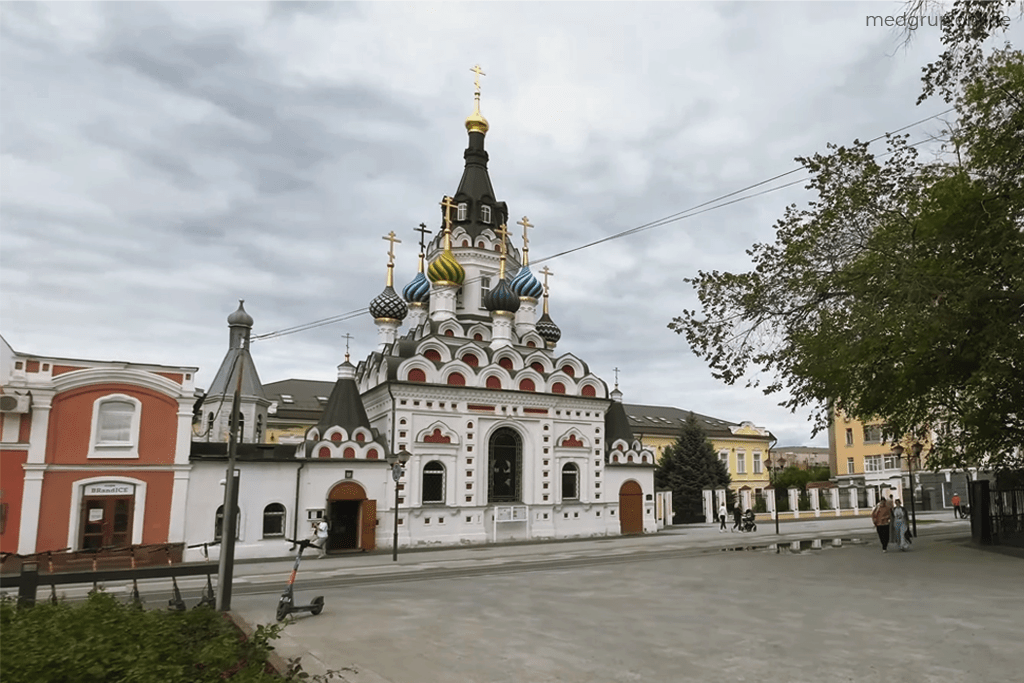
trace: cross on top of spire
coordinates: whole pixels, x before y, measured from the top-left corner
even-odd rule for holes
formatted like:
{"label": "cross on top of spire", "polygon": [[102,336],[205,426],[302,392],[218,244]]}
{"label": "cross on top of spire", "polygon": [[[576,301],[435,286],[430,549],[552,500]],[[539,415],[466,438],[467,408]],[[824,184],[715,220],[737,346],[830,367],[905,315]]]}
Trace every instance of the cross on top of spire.
{"label": "cross on top of spire", "polygon": [[479,64],[475,64],[470,70],[476,74],[474,83],[476,95],[479,96],[481,87],[480,80],[480,76],[486,76]]}
{"label": "cross on top of spire", "polygon": [[425,241],[426,235],[432,233],[432,231],[428,229],[425,223],[420,223],[418,227],[413,230],[420,233],[419,242],[420,249],[421,255],[425,250]]}
{"label": "cross on top of spire", "polygon": [[348,362],[350,358],[350,354],[349,343],[353,337],[349,332],[341,336],[345,339],[346,346],[345,357],[346,362]]}
{"label": "cross on top of spire", "polygon": [[618,388],[619,382],[619,372],[620,372],[619,368],[616,367],[612,370],[614,370],[615,378],[615,387]]}
{"label": "cross on top of spire", "polygon": [[388,254],[389,258],[389,266],[393,266],[395,254],[394,253],[394,245],[397,243],[401,243],[401,240],[397,239],[396,233],[392,230],[385,236],[381,238],[390,242],[389,250]]}
{"label": "cross on top of spire", "polygon": [[444,231],[445,241],[444,248],[449,251],[451,247],[450,235],[451,231],[451,224],[450,211],[458,206],[454,202],[452,198],[446,195],[440,203],[444,210],[444,218],[445,224]]}

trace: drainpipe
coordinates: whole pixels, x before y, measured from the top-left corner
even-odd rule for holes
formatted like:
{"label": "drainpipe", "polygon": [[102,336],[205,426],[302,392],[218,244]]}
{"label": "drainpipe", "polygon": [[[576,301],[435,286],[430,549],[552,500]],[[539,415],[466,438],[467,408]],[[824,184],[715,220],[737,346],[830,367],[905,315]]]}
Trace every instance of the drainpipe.
{"label": "drainpipe", "polygon": [[[305,459],[303,459],[296,471],[295,498],[293,528],[293,539],[298,540],[299,508],[300,478],[301,472],[305,465]],[[293,544],[289,551],[294,551],[297,545]]]}

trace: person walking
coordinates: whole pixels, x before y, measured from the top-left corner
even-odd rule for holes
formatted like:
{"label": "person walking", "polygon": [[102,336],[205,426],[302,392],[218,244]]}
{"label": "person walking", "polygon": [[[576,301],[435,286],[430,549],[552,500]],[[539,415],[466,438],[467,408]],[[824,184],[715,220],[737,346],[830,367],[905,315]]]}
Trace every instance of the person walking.
{"label": "person walking", "polygon": [[742,532],[742,513],[739,505],[735,505],[733,510],[734,524],[731,530],[732,532],[738,531]]}
{"label": "person walking", "polygon": [[959,519],[963,517],[961,509],[961,501],[959,495],[955,492],[952,497],[951,501],[954,511],[954,518]]}
{"label": "person walking", "polygon": [[902,506],[901,501],[897,499],[891,512],[893,531],[895,535],[894,542],[901,551],[905,551],[910,549],[911,541],[910,531],[908,522],[909,517],[906,511]]}
{"label": "person walking", "polygon": [[718,514],[720,525],[720,533],[726,531],[726,521],[727,509],[724,503],[719,506]]}
{"label": "person walking", "polygon": [[327,521],[322,518],[316,527],[317,545],[319,551],[318,558],[322,558],[326,556],[326,548],[329,532],[329,527]]}
{"label": "person walking", "polygon": [[886,554],[890,536],[890,532],[891,510],[888,503],[882,496],[872,511],[871,516],[872,521],[876,528],[877,533],[882,546],[882,552]]}

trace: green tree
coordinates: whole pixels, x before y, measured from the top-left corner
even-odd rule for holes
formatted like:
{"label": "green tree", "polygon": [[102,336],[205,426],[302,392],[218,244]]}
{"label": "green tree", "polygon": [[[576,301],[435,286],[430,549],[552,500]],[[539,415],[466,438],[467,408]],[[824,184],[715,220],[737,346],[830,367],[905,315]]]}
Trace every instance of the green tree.
{"label": "green tree", "polygon": [[731,480],[726,466],[719,458],[695,416],[691,413],[683,425],[681,433],[674,444],[666,447],[655,473],[655,483],[658,488],[670,489],[673,494],[674,523],[685,523],[705,521],[703,510],[703,489],[727,488]]}
{"label": "green tree", "polygon": [[859,140],[848,146],[830,145],[828,153],[797,159],[812,174],[808,186],[817,196],[804,210],[790,205],[776,225],[775,243],[754,245],[749,251],[754,269],[738,274],[702,271],[688,281],[695,289],[702,309],[686,311],[670,324],[709,365],[714,375],[729,384],[760,371],[771,377],[763,391],[789,393],[783,404],[793,410],[813,405],[816,430],[825,429],[836,407],[859,419],[886,418],[888,438],[934,432],[936,439],[927,465],[961,467],[983,460],[996,468],[1019,467],[1024,439],[1024,247],[1024,54],[1008,45],[983,57],[979,37],[993,6],[983,11],[973,3],[956,3],[953,19],[943,25],[947,52],[925,71],[925,96],[940,92],[957,109],[940,158],[923,164],[905,136],[890,136],[887,155],[874,156]]}

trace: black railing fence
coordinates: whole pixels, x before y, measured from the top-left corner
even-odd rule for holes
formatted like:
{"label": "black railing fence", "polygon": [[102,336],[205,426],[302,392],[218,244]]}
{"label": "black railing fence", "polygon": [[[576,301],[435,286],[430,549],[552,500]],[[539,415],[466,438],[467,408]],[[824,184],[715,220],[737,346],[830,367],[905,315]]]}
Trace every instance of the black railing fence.
{"label": "black railing fence", "polygon": [[1024,547],[1024,487],[996,489],[990,488],[991,481],[981,480],[971,482],[971,493],[970,510],[972,534],[974,541],[982,544]]}

